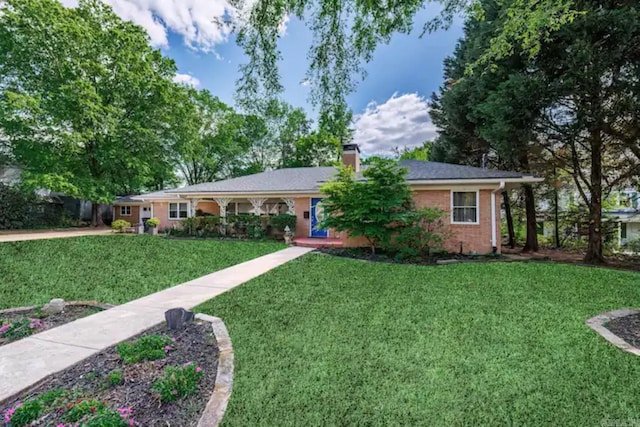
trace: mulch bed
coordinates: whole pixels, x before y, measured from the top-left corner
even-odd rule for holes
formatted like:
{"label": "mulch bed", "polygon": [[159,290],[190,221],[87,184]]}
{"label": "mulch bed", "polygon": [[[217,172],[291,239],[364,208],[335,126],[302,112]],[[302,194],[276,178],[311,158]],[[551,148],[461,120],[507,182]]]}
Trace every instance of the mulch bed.
{"label": "mulch bed", "polygon": [[394,256],[381,249],[377,249],[375,254],[372,253],[370,248],[335,248],[327,247],[317,249],[318,252],[329,255],[373,262],[405,264],[430,265],[437,264],[438,261],[443,260],[472,261],[484,261],[501,259],[500,255],[469,255],[461,254],[439,253],[434,255],[427,259],[413,259],[397,260]]}
{"label": "mulch bed", "polygon": [[[5,313],[0,313],[0,325],[19,321],[25,318],[30,319],[39,319],[38,326],[29,331],[32,335],[73,321],[96,313],[103,310],[103,308],[90,305],[66,305],[63,312],[49,315],[45,315],[41,312],[39,307],[30,310]],[[16,340],[4,337],[0,333],[0,346],[7,344]]]}
{"label": "mulch bed", "polygon": [[[209,322],[194,321],[179,331],[171,331],[164,324],[150,329],[127,341],[130,342],[144,335],[157,334],[166,335],[174,339],[174,349],[167,353],[164,359],[127,364],[120,360],[115,346],[107,349],[59,373],[53,375],[15,399],[0,406],[0,416],[18,403],[47,391],[59,389],[72,390],[84,399],[93,399],[102,402],[112,409],[123,408],[132,408],[130,419],[135,420],[131,425],[148,427],[187,426],[195,426],[212,394],[215,384],[218,359],[218,347]],[[190,362],[201,368],[203,374],[198,383],[196,393],[169,403],[162,403],[157,394],[152,391],[152,385],[158,378],[162,377],[167,366],[181,367]],[[47,417],[41,417],[33,426],[58,426],[60,422],[55,413]],[[108,376],[115,370],[122,370],[124,382],[118,386],[107,383]]]}
{"label": "mulch bed", "polygon": [[640,348],[640,313],[638,313],[614,319],[605,324],[605,327],[628,343],[636,347]]}

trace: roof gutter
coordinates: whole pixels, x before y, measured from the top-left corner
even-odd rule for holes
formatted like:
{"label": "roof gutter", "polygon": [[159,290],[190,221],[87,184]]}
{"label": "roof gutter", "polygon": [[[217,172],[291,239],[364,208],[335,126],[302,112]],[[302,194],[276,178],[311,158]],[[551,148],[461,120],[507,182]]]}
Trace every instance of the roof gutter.
{"label": "roof gutter", "polygon": [[491,192],[491,238],[492,250],[494,254],[497,252],[497,231],[496,208],[496,193],[504,191],[505,185],[505,181],[501,181],[498,187]]}
{"label": "roof gutter", "polygon": [[544,178],[542,178],[531,176],[522,176],[524,177],[510,178],[494,178],[460,179],[445,179],[423,180],[407,180],[407,183],[411,185],[478,185],[491,184],[510,183],[516,184],[535,183],[544,181]]}

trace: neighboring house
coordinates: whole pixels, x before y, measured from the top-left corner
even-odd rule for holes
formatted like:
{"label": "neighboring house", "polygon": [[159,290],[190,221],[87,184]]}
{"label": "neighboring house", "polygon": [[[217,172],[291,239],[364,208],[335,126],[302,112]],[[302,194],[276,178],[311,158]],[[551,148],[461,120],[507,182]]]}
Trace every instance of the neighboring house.
{"label": "neighboring house", "polygon": [[617,192],[612,201],[613,207],[605,212],[610,216],[614,217],[619,222],[618,237],[618,243],[620,247],[632,242],[640,239],[640,193],[635,188],[628,188],[621,191]]}
{"label": "neighboring house", "polygon": [[[333,230],[320,230],[317,225],[322,213],[322,194],[319,189],[322,184],[335,176],[337,169],[333,167],[306,167],[274,170],[221,181],[199,184],[176,189],[120,198],[114,203],[114,217],[137,224],[154,215],[161,221],[160,228],[177,227],[183,219],[193,216],[199,211],[224,217],[228,214],[244,214],[267,215],[287,213],[296,215],[296,243],[306,245],[321,245],[329,241],[345,246],[366,246],[363,240],[348,238],[346,233],[338,233]],[[412,189],[417,207],[439,207],[449,214],[447,222],[454,236],[448,244],[448,249],[455,252],[474,253],[500,252],[501,245],[499,236],[501,191],[523,184],[538,182],[542,180],[523,173],[493,170],[442,163],[407,160],[399,164],[408,169],[407,180]],[[360,174],[360,150],[356,144],[348,144],[343,147],[343,162]]]}

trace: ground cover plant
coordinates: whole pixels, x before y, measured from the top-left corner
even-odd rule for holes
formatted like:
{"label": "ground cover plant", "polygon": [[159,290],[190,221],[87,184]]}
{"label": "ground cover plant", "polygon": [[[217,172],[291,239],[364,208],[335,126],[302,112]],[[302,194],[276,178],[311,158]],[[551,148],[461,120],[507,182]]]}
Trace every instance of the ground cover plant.
{"label": "ground cover plant", "polygon": [[34,389],[27,391],[17,398],[0,406],[0,425],[7,427],[38,426],[55,427],[114,427],[137,426],[151,427],[171,425],[180,426],[195,426],[213,390],[216,378],[218,353],[217,346],[210,324],[197,322],[187,325],[185,329],[178,331],[169,331],[163,324],[126,342],[130,349],[135,348],[141,354],[161,341],[170,342],[161,349],[161,357],[154,355],[153,361],[141,356],[137,361],[130,360],[131,351],[123,357],[120,346],[112,347],[84,361],[50,377]]}
{"label": "ground cover plant", "polygon": [[23,310],[6,313],[0,313],[0,346],[75,320],[95,313],[102,310],[103,308],[91,305],[67,305],[62,313],[48,314],[42,311],[40,307],[27,310]]}
{"label": "ground cover plant", "polygon": [[62,298],[68,301],[96,300],[102,303],[119,304],[257,257],[286,247],[274,242],[259,242],[172,240],[143,235],[110,235],[4,243],[0,243],[0,308],[5,308],[46,303],[52,298]]}
{"label": "ground cover plant", "polygon": [[224,426],[321,425],[434,425],[555,425],[572,426],[601,425],[609,420],[637,419],[640,411],[640,358],[612,346],[584,324],[586,319],[606,311],[640,305],[640,291],[637,273],[550,263],[469,263],[441,266],[422,266],[370,263],[312,253],[255,279],[196,308],[224,319],[233,341],[236,367],[233,393],[223,422]]}

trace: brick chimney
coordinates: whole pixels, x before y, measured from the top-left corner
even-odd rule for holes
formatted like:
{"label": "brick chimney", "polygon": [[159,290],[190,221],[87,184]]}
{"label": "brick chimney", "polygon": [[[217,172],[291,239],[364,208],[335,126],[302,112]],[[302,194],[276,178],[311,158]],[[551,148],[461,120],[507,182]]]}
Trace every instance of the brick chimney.
{"label": "brick chimney", "polygon": [[349,166],[356,172],[359,172],[360,168],[360,150],[358,144],[351,143],[349,144],[344,144],[343,146],[342,161],[344,165]]}

